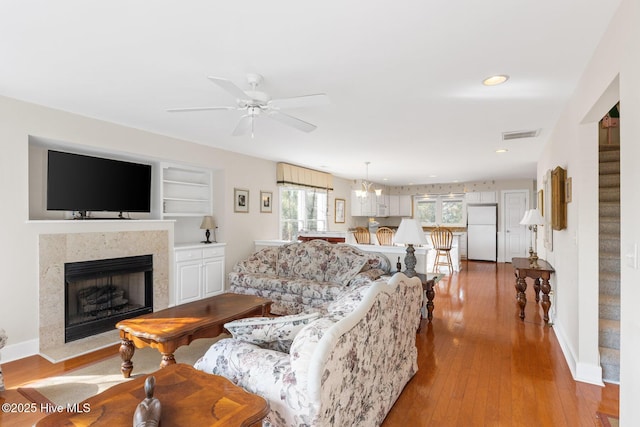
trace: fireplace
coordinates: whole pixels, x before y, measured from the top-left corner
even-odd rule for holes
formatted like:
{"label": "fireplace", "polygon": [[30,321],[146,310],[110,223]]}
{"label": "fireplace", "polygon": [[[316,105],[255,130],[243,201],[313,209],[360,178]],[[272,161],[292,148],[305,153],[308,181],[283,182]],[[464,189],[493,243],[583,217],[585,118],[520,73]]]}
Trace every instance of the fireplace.
{"label": "fireplace", "polygon": [[153,312],[153,255],[141,255],[128,257],[68,263],[64,263],[65,279],[65,343],[111,330],[113,330],[117,321]]}

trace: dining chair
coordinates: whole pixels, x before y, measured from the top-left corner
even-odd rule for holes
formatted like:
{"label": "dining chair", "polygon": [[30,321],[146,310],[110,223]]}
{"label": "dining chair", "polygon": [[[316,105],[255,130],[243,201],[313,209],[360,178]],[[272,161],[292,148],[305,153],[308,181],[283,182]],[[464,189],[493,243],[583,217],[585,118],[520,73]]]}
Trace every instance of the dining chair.
{"label": "dining chair", "polygon": [[443,227],[438,227],[431,232],[431,238],[434,249],[436,252],[432,271],[435,273],[439,272],[439,266],[445,266],[449,269],[449,274],[453,274],[453,266],[451,256],[451,252],[453,241],[453,233],[449,228]]}
{"label": "dining chair", "polygon": [[356,227],[356,228],[353,233],[357,243],[360,244],[371,244],[370,233],[367,227]]}
{"label": "dining chair", "polygon": [[380,245],[391,246],[393,245],[393,237],[395,232],[391,228],[385,227],[379,227],[376,233],[376,237]]}

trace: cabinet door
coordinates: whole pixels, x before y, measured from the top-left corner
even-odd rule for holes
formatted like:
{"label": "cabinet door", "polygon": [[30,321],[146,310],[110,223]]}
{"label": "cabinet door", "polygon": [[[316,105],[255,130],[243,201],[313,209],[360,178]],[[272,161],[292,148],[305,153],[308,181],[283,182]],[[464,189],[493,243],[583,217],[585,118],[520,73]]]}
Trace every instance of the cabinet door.
{"label": "cabinet door", "polygon": [[398,216],[409,217],[413,216],[412,207],[412,196],[408,195],[400,195],[398,202]]}
{"label": "cabinet door", "polygon": [[400,213],[400,197],[402,196],[396,195],[389,195],[389,216],[401,216]]}
{"label": "cabinet door", "polygon": [[362,216],[362,207],[361,200],[360,198],[356,196],[355,191],[352,191],[351,196],[351,201],[350,205],[351,211],[351,216]]}
{"label": "cabinet door", "polygon": [[176,304],[183,304],[188,302],[195,301],[201,298],[202,268],[202,264],[201,260],[197,260],[191,261],[180,262],[176,264]]}
{"label": "cabinet door", "polygon": [[466,193],[465,198],[467,203],[480,203],[481,201],[481,193],[479,192],[468,192],[470,193]]}
{"label": "cabinet door", "polygon": [[496,191],[487,191],[485,192],[481,192],[480,194],[482,203],[496,203],[497,201]]}
{"label": "cabinet door", "polygon": [[204,293],[203,297],[208,297],[222,293],[224,285],[224,258],[220,257],[216,258],[203,259],[203,289]]}
{"label": "cabinet door", "polygon": [[376,197],[376,216],[381,217],[388,217],[389,215],[389,195],[382,195],[378,197]]}

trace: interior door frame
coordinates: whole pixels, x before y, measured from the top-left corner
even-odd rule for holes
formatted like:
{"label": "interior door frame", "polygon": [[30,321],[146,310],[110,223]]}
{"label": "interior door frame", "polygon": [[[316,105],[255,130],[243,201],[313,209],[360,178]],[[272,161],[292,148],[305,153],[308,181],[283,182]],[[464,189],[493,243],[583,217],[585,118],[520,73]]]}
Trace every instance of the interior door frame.
{"label": "interior door frame", "polygon": [[502,190],[500,194],[500,207],[499,211],[500,215],[499,221],[498,256],[498,262],[510,262],[511,260],[506,260],[507,237],[505,220],[506,216],[506,195],[512,193],[523,193],[525,197],[525,211],[531,208],[531,191],[527,189],[514,189],[512,190]]}

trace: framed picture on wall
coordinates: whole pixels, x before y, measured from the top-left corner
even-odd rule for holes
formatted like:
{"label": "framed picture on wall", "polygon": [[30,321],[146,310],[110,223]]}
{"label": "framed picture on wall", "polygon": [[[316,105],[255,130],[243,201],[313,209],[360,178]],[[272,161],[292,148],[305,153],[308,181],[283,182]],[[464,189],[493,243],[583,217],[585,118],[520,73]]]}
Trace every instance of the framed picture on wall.
{"label": "framed picture on wall", "polygon": [[249,213],[249,190],[235,188],[234,191],[234,212],[245,213]]}
{"label": "framed picture on wall", "polygon": [[260,212],[263,213],[272,213],[273,193],[271,192],[261,191],[260,194]]}
{"label": "framed picture on wall", "polygon": [[543,184],[543,213],[544,223],[543,227],[544,245],[547,250],[552,251],[553,249],[553,231],[551,218],[552,214],[551,209],[552,205],[551,198],[552,191],[551,186],[551,170],[548,170],[545,174]]}
{"label": "framed picture on wall", "polygon": [[345,223],[345,199],[335,199],[335,203],[334,222],[337,223]]}

